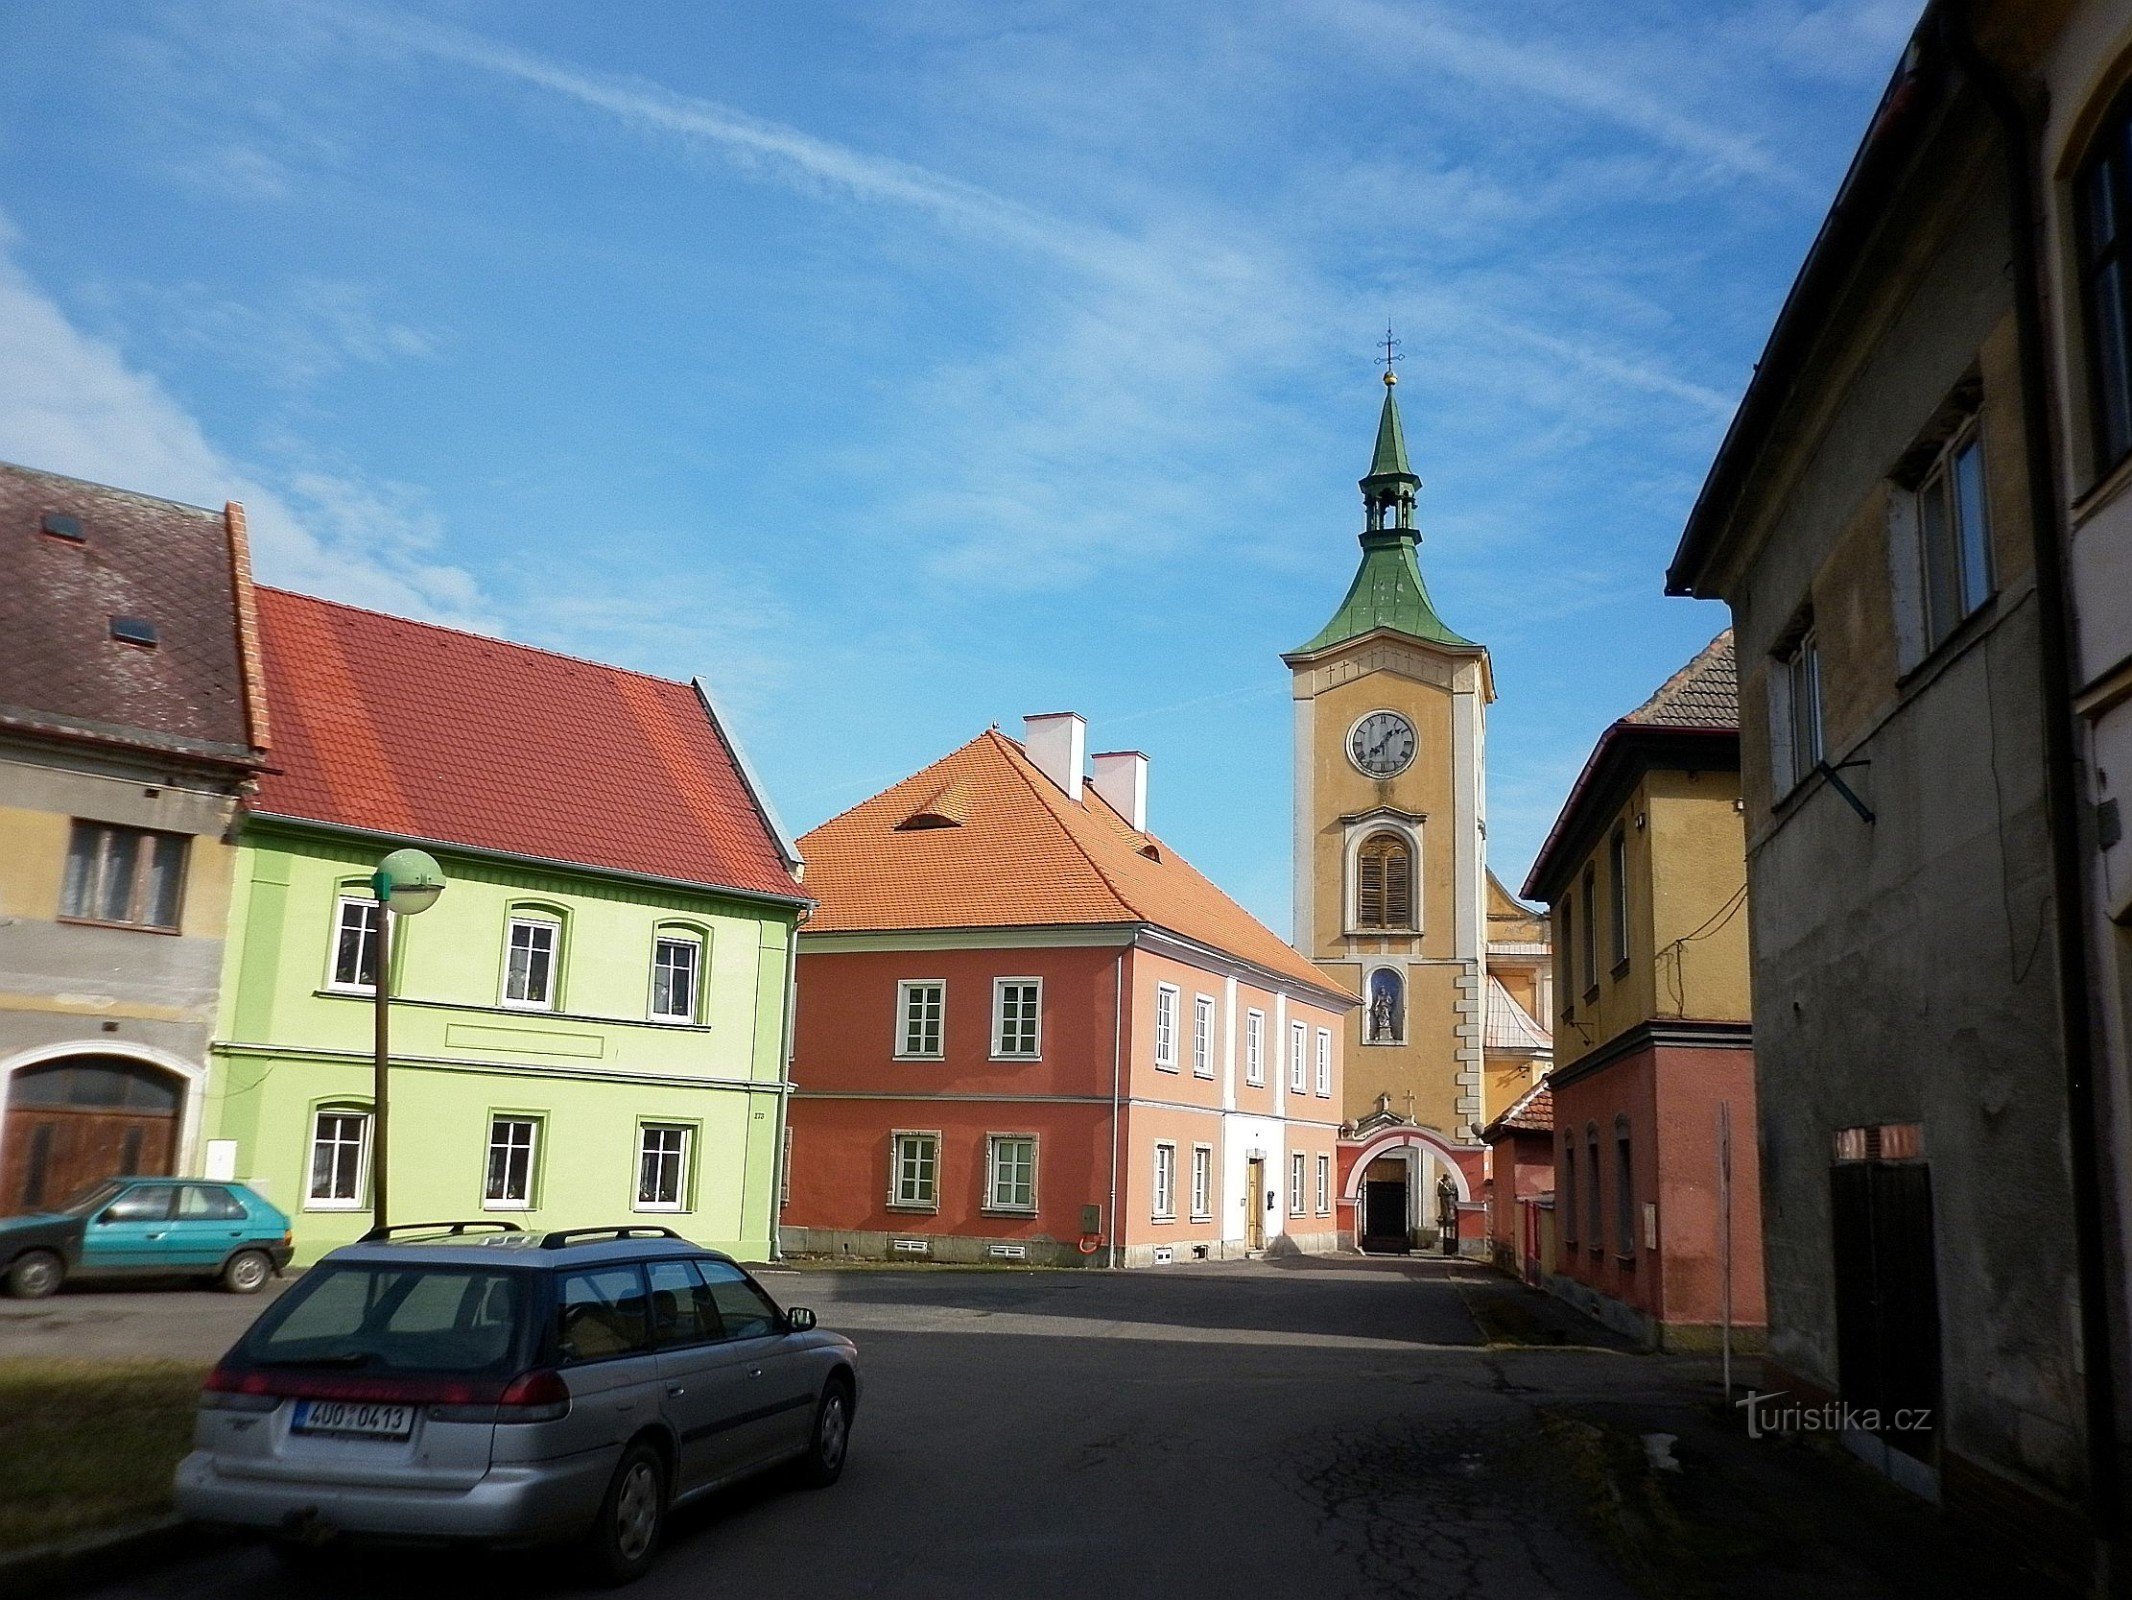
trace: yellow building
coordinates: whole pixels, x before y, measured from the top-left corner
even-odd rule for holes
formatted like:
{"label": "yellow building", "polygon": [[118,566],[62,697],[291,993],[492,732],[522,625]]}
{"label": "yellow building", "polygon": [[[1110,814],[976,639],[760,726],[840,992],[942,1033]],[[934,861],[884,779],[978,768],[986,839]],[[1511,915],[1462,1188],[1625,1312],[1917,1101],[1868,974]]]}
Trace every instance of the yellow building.
{"label": "yellow building", "polygon": [[[1294,942],[1335,982],[1364,1001],[1348,1024],[1343,1192],[1356,1238],[1370,1247],[1403,1248],[1436,1232],[1440,1180],[1448,1176],[1461,1201],[1478,1204],[1486,1159],[1478,1129],[1544,1072],[1548,1045],[1541,994],[1548,968],[1545,925],[1508,895],[1486,868],[1485,709],[1495,696],[1488,651],[1443,624],[1420,573],[1414,510],[1420,481],[1410,467],[1389,371],[1370,472],[1360,481],[1366,516],[1359,570],[1333,619],[1302,648],[1287,654],[1295,709]],[[1499,930],[1514,988],[1490,983],[1490,945]]]}

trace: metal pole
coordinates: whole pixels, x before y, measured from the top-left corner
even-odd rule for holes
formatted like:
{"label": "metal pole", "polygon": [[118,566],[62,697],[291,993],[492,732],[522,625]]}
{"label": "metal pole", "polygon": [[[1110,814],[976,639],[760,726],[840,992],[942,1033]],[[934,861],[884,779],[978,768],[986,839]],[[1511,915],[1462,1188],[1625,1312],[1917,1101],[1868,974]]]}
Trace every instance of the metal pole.
{"label": "metal pole", "polygon": [[1726,1401],[1730,1403],[1733,1389],[1732,1372],[1733,1295],[1731,1122],[1729,1100],[1718,1105],[1718,1157],[1721,1221],[1722,1345],[1723,1379]]}
{"label": "metal pole", "polygon": [[373,1227],[382,1228],[388,1224],[388,1086],[391,910],[380,896],[374,991],[374,1065],[371,1170]]}

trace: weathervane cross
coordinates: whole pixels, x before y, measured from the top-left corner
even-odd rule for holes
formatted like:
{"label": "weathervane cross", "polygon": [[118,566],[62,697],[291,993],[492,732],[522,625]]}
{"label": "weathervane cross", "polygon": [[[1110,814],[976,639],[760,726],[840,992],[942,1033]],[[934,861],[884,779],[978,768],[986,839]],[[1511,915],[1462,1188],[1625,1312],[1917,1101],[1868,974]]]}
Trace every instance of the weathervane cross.
{"label": "weathervane cross", "polygon": [[1392,326],[1388,322],[1386,334],[1382,342],[1385,353],[1382,357],[1376,359],[1376,364],[1384,366],[1389,374],[1393,363],[1404,358],[1396,352],[1403,342],[1393,336]]}

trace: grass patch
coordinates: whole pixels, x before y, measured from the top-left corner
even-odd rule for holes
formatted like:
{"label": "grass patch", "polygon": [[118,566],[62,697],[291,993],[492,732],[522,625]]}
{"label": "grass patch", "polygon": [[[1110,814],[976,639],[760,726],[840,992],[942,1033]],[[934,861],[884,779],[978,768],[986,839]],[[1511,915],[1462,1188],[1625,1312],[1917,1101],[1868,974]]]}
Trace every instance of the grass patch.
{"label": "grass patch", "polygon": [[156,1361],[89,1361],[54,1359],[0,1359],[0,1552],[12,1552],[157,1517],[170,1512],[174,1466],[190,1446],[196,1402],[205,1369],[194,1365]]}

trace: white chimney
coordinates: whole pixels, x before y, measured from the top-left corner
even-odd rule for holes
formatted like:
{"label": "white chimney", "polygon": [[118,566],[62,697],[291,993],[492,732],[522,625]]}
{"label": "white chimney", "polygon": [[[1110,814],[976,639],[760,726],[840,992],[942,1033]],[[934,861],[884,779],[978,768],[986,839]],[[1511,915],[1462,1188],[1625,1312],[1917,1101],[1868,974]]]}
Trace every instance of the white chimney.
{"label": "white chimney", "polygon": [[1031,762],[1075,803],[1081,802],[1086,758],[1086,721],[1079,714],[1070,712],[1025,716],[1024,747]]}
{"label": "white chimney", "polygon": [[1090,781],[1096,792],[1138,832],[1146,832],[1149,760],[1146,754],[1136,751],[1097,753],[1092,759],[1093,771]]}

